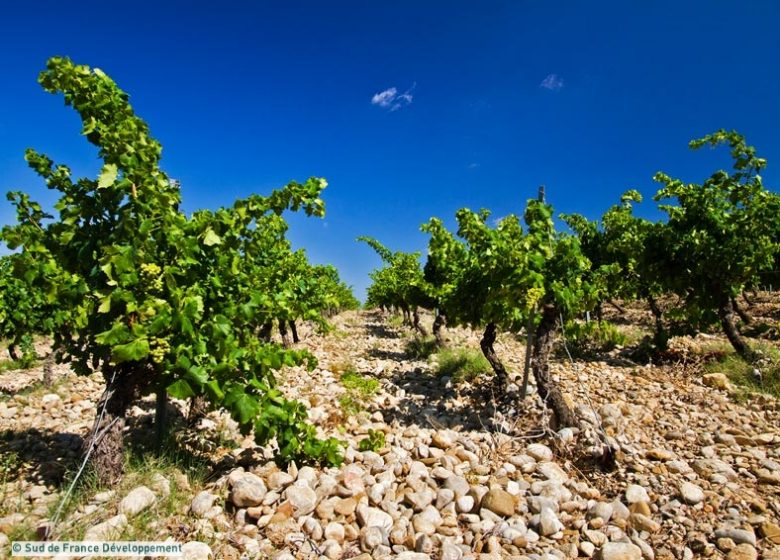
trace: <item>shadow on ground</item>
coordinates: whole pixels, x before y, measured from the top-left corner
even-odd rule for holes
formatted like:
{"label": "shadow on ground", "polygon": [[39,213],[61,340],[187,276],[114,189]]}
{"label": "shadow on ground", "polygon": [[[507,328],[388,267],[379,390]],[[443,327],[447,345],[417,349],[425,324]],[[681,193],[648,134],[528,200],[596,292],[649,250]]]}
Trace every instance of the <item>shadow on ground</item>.
{"label": "shadow on ground", "polygon": [[519,406],[514,394],[499,398],[492,383],[492,376],[486,376],[482,382],[455,384],[451,382],[445,385],[439,377],[415,369],[397,372],[386,378],[404,392],[397,407],[384,407],[382,411],[385,422],[389,424],[396,420],[401,426],[416,424],[422,427],[430,426],[466,430],[481,430],[506,432],[508,424],[525,431],[537,429],[539,425],[537,415],[528,413],[532,402],[530,398],[526,400],[525,406]]}
{"label": "shadow on ground", "polygon": [[0,461],[4,470],[3,475],[8,480],[23,478],[32,484],[60,485],[63,481],[66,473],[72,470],[77,466],[83,439],[81,435],[65,432],[55,432],[41,431],[35,428],[31,428],[21,431],[6,430],[0,433]]}
{"label": "shadow on ground", "polygon": [[410,358],[408,354],[402,351],[395,351],[376,348],[372,348],[366,351],[366,355],[370,357],[385,360],[391,360],[403,362],[403,361],[410,360]]}

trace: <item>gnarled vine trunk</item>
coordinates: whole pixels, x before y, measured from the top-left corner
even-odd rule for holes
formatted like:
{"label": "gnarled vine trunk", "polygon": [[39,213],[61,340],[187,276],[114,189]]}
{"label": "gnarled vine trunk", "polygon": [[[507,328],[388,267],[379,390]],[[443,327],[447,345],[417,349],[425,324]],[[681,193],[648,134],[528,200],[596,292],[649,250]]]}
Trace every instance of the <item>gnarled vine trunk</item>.
{"label": "gnarled vine trunk", "polygon": [[550,376],[549,365],[549,358],[553,348],[554,334],[558,313],[554,306],[546,305],[542,311],[541,317],[534,336],[531,363],[532,371],[536,382],[539,395],[545,404],[554,413],[554,429],[560,429],[566,427],[576,426],[576,417],[566,402],[560,389]]}
{"label": "gnarled vine trunk", "polygon": [[416,330],[423,336],[427,336],[427,332],[420,322],[419,312],[417,307],[415,306],[412,311],[413,323],[412,323],[415,330]]}
{"label": "gnarled vine trunk", "polygon": [[280,319],[278,322],[278,326],[283,346],[287,348],[291,347],[292,343],[290,339],[289,333],[287,328],[287,324],[285,320]]}
{"label": "gnarled vine trunk", "polygon": [[748,361],[752,361],[755,355],[737,328],[734,319],[733,311],[730,301],[725,297],[721,302],[718,309],[718,316],[725,335],[739,356]]}
{"label": "gnarled vine trunk", "polygon": [[7,348],[9,356],[14,361],[18,361],[19,357],[15,344],[9,344]]}
{"label": "gnarled vine trunk", "polygon": [[158,451],[162,449],[165,443],[167,432],[167,426],[168,422],[167,413],[168,395],[166,389],[159,389],[156,394],[156,401],[154,425],[155,431],[155,446]]}
{"label": "gnarled vine trunk", "polygon": [[608,303],[616,310],[621,314],[625,314],[627,310],[612,299],[608,299],[607,302]]}
{"label": "gnarled vine trunk", "polygon": [[83,454],[90,453],[89,462],[93,469],[99,483],[104,486],[116,485],[121,479],[124,471],[124,430],[127,410],[142,394],[143,390],[154,374],[149,366],[135,362],[113,366],[105,366],[103,372],[106,383],[106,387],[97,405],[97,415],[92,429],[83,444],[82,450]]}
{"label": "gnarled vine trunk", "polygon": [[271,342],[272,328],[272,324],[270,321],[265,323],[260,327],[258,335],[259,339],[267,343]]}
{"label": "gnarled vine trunk", "polygon": [[206,415],[208,411],[208,401],[204,395],[196,395],[190,398],[190,405],[187,417],[187,423],[189,427],[196,427],[199,423]]}
{"label": "gnarled vine trunk", "polygon": [[432,330],[438,347],[444,347],[446,344],[446,339],[445,341],[443,330],[446,326],[446,317],[443,313],[439,312],[436,316],[434,320]]}
{"label": "gnarled vine trunk", "polygon": [[299,343],[300,339],[298,333],[296,324],[294,320],[290,320],[289,323],[290,330],[292,334],[292,337],[293,343]]}
{"label": "gnarled vine trunk", "polygon": [[750,325],[752,322],[752,318],[739,304],[736,298],[735,299],[732,295],[731,300],[731,304],[733,309],[739,317],[746,325]]}
{"label": "gnarled vine trunk", "polygon": [[663,320],[663,312],[654,297],[648,295],[647,301],[654,319],[655,325],[653,342],[658,350],[666,350],[668,343],[668,335]]}
{"label": "gnarled vine trunk", "polygon": [[54,383],[53,372],[53,367],[55,363],[55,352],[51,352],[44,358],[43,365],[43,382],[44,386],[48,388],[52,387]]}
{"label": "gnarled vine trunk", "polygon": [[494,344],[497,338],[497,325],[494,323],[487,323],[480,345],[483,354],[491,366],[495,374],[495,384],[503,395],[508,385],[508,374],[505,367],[496,353],[494,348]]}

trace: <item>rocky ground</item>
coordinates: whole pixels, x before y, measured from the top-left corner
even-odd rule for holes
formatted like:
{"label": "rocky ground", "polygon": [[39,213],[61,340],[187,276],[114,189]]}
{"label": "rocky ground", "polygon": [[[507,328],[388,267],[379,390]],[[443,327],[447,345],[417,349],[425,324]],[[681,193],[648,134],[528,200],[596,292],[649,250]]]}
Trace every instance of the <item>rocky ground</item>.
{"label": "rocky ground", "polygon": [[[462,384],[434,375],[435,360],[411,360],[404,351],[412,333],[391,326],[376,312],[355,312],[336,317],[333,332],[323,336],[304,329],[302,343],[320,359],[315,371],[289,369],[281,377],[285,392],[310,404],[310,417],[325,435],[335,435],[348,443],[344,466],[335,469],[292,465],[281,471],[271,460],[273,450],[256,448],[250,438],[240,438],[230,420],[212,412],[192,435],[177,427],[182,440],[209,458],[196,469],[191,461],[131,461],[126,480],[119,488],[105,489],[82,483],[52,530],[58,538],[172,540],[186,543],[186,558],[381,558],[457,560],[471,558],[560,558],[593,557],[605,560],[669,558],[780,559],[780,406],[772,397],[758,396],[743,402],[725,376],[682,365],[641,366],[624,359],[555,362],[552,369],[582,420],[580,429],[551,432],[540,399],[530,396],[518,414],[505,416],[493,405],[488,383]],[[57,365],[54,388],[40,387],[41,369],[6,372],[0,379],[0,553],[7,554],[9,540],[31,538],[48,525],[76,467],[81,438],[90,427],[102,386],[100,377],[80,378]],[[619,449],[617,469],[605,473],[582,453],[604,432]],[[154,403],[148,400],[132,411],[130,440],[149,440]],[[513,372],[522,371],[524,342],[505,335],[496,349]],[[343,387],[342,372],[353,371],[379,382],[377,390],[360,393]],[[478,336],[463,329],[450,331],[451,345],[478,348]],[[357,451],[371,429],[385,434],[385,446],[377,451]],[[172,416],[186,412],[186,403],[174,402]]]}

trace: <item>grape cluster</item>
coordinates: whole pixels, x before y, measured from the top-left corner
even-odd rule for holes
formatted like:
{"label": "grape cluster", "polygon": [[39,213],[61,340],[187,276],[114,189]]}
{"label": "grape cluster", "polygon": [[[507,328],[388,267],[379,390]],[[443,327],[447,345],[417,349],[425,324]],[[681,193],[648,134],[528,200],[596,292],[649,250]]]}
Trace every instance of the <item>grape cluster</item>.
{"label": "grape cluster", "polygon": [[543,287],[533,287],[528,290],[523,298],[524,302],[524,307],[529,310],[534,308],[540,299],[545,295],[545,291]]}
{"label": "grape cluster", "polygon": [[144,284],[148,286],[149,293],[160,293],[163,289],[162,270],[160,266],[154,263],[145,263],[140,265],[141,275],[141,279]]}
{"label": "grape cluster", "polygon": [[156,338],[150,342],[150,357],[154,363],[161,364],[170,350],[170,344],[166,339]]}

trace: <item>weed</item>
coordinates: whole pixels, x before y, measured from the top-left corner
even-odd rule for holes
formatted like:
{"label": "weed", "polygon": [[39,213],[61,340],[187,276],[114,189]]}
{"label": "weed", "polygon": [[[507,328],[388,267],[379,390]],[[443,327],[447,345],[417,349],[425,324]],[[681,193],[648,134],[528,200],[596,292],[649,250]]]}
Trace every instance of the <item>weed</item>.
{"label": "weed", "polygon": [[607,352],[626,343],[627,337],[614,325],[606,321],[592,321],[588,322],[570,321],[565,326],[565,335],[569,350],[574,355],[579,356],[597,353]]}
{"label": "weed", "polygon": [[363,406],[351,393],[346,393],[339,398],[339,405],[345,418],[359,414],[364,410]]}
{"label": "weed", "polygon": [[29,369],[33,367],[38,363],[38,359],[32,354],[24,354],[23,357],[17,360],[12,360],[8,359],[0,360],[0,374],[7,371]]}
{"label": "weed", "polygon": [[17,541],[34,541],[38,540],[36,533],[36,528],[34,524],[27,520],[25,520],[20,523],[14,524],[7,533],[8,540],[12,542]]}
{"label": "weed", "polygon": [[448,376],[457,382],[466,381],[472,381],[481,374],[490,370],[490,365],[482,354],[476,350],[460,348],[453,349],[446,348],[441,350],[436,354],[438,363],[436,373],[441,376]]}
{"label": "weed", "polygon": [[392,327],[397,329],[403,327],[404,322],[402,315],[398,314],[392,314],[386,321],[388,325]]}
{"label": "weed", "polygon": [[383,431],[370,429],[368,431],[367,437],[363,439],[359,442],[359,451],[372,451],[377,452],[386,446],[386,439]]}
{"label": "weed", "polygon": [[404,350],[407,355],[413,359],[422,360],[429,358],[437,349],[437,344],[435,338],[431,337],[414,337],[407,342]]}
{"label": "weed", "polygon": [[[57,528],[56,538],[67,540],[80,540],[88,528],[117,510],[119,502],[131,490],[140,485],[155,486],[155,479],[168,479],[170,492],[166,493],[154,488],[157,499],[152,507],[131,519],[116,540],[148,540],[163,539],[165,530],[165,520],[185,512],[193,494],[204,484],[208,471],[206,462],[172,445],[158,455],[132,448],[125,456],[125,474],[112,498],[91,514],[83,513],[95,494],[103,490],[92,472],[87,470],[79,480],[68,502],[63,509],[61,519],[67,520]],[[181,488],[178,482],[183,472],[192,488]],[[67,481],[62,488],[68,488],[71,481]],[[52,511],[59,502],[52,504]]]}
{"label": "weed", "polygon": [[11,493],[9,491],[9,485],[12,480],[16,478],[21,468],[21,461],[17,453],[13,451],[8,451],[0,454],[0,515],[5,515],[16,510],[16,504],[12,499]]}
{"label": "weed", "polygon": [[375,379],[361,375],[354,371],[354,369],[349,369],[342,372],[340,378],[341,384],[349,391],[357,392],[361,397],[367,398],[377,393],[379,389],[379,381]]}
{"label": "weed", "polygon": [[753,393],[767,393],[780,398],[780,349],[765,343],[754,344],[754,350],[761,356],[756,363],[747,362],[733,352],[718,360],[705,366],[705,371],[725,373],[740,390],[735,394],[736,400],[744,401]]}
{"label": "weed", "polygon": [[348,331],[337,328],[334,327],[328,334],[332,337],[340,340],[344,340],[349,338],[350,334]]}

